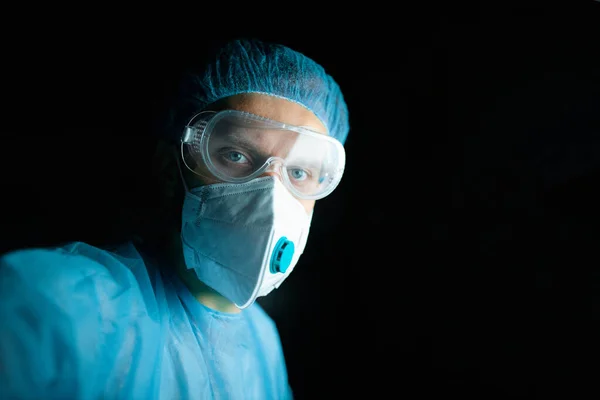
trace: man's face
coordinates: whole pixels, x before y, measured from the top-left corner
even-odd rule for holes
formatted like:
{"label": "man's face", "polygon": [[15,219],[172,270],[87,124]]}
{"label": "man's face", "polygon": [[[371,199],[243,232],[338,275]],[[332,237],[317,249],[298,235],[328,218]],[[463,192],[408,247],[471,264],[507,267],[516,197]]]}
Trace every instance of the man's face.
{"label": "man's face", "polygon": [[[251,93],[253,94],[242,94],[233,96],[226,99],[219,104],[219,109],[229,109],[246,112],[276,121],[286,124],[305,127],[313,131],[326,134],[326,129],[319,119],[309,110],[296,103],[283,99],[267,95]],[[195,187],[203,185],[212,184],[220,182],[217,178],[210,178],[211,174],[202,166],[195,166],[193,170],[202,176],[193,173],[186,168],[183,168],[184,179],[189,187]],[[283,151],[278,147],[285,146],[285,143],[281,142],[276,135],[264,135],[263,139],[260,141],[260,145],[264,152],[277,155],[278,151]],[[308,214],[314,209],[315,200],[298,199]],[[266,172],[262,175],[276,175],[276,172]]]}

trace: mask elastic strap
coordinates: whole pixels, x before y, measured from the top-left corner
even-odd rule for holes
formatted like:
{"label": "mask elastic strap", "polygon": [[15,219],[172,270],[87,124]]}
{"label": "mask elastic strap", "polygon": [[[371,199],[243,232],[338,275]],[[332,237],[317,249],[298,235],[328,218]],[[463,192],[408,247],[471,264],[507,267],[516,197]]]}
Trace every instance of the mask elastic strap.
{"label": "mask elastic strap", "polygon": [[[179,156],[175,150],[174,149],[174,154],[176,161],[180,177],[183,184],[184,188],[186,192],[189,192],[189,190],[184,178],[182,171],[181,164],[179,157]],[[181,144],[181,156],[183,159],[183,144]]]}

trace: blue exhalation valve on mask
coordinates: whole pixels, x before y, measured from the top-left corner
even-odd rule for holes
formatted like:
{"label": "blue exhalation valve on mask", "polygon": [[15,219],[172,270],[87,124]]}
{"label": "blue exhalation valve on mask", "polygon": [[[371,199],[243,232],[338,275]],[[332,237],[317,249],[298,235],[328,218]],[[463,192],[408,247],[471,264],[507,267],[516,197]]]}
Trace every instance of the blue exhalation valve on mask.
{"label": "blue exhalation valve on mask", "polygon": [[295,248],[294,243],[285,237],[281,237],[277,243],[274,249],[271,260],[270,267],[270,271],[273,273],[278,273],[276,272],[285,273],[286,272],[291,263]]}

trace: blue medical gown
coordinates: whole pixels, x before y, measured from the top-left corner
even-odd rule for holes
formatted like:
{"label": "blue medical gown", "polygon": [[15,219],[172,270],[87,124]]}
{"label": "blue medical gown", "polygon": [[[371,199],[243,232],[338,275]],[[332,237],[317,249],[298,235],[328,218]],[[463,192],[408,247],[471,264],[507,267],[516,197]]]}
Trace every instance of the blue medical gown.
{"label": "blue medical gown", "polygon": [[174,275],[160,271],[130,243],[109,251],[78,242],[60,248],[20,250],[5,254],[0,260],[0,399],[37,399],[285,399],[292,398],[279,336],[275,324],[257,303],[237,314],[221,313],[201,305]]}

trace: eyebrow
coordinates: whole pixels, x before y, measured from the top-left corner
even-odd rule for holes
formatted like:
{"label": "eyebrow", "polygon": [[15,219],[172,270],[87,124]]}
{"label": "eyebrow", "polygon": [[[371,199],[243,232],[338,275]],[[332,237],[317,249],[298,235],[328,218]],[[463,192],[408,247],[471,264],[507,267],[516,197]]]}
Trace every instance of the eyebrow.
{"label": "eyebrow", "polygon": [[[255,143],[248,139],[244,136],[234,135],[227,134],[226,136],[230,142],[241,147],[258,153],[262,158],[268,158],[272,155],[261,151],[255,145]],[[302,165],[317,169],[322,169],[323,163],[314,158],[310,158],[294,155],[286,159],[292,164]]]}
{"label": "eyebrow", "polygon": [[237,135],[229,133],[227,133],[222,137],[225,138],[230,142],[250,150],[252,150],[256,149],[255,142],[249,140],[246,136],[242,135]]}
{"label": "eyebrow", "polygon": [[[289,160],[289,164],[292,166],[298,165],[297,166],[301,165],[308,168],[321,170],[323,166],[323,163],[318,161],[314,159],[298,158],[293,158]],[[303,161],[303,163],[298,163],[299,160]]]}

